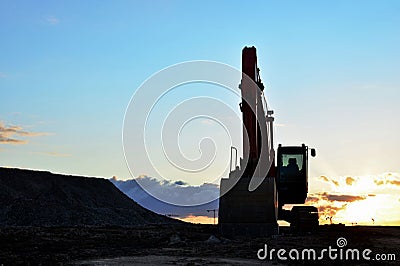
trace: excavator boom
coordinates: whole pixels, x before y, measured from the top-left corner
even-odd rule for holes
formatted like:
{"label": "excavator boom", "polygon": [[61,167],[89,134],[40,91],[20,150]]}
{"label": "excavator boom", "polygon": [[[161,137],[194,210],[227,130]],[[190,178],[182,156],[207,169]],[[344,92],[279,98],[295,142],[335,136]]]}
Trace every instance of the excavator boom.
{"label": "excavator boom", "polygon": [[[242,52],[242,80],[240,85],[242,97],[240,108],[242,112],[243,126],[243,155],[237,167],[236,162],[233,171],[231,158],[231,171],[228,178],[221,178],[219,208],[219,224],[222,234],[230,236],[242,235],[251,236],[267,236],[279,233],[277,219],[287,220],[297,230],[315,228],[318,224],[318,214],[316,208],[311,206],[296,206],[291,212],[283,209],[283,204],[301,204],[305,202],[308,190],[308,149],[307,145],[285,147],[279,144],[277,155],[277,166],[275,162],[275,152],[273,146],[273,111],[269,110],[264,99],[264,86],[261,81],[259,69],[257,63],[256,47],[245,47]],[[311,155],[315,156],[315,150],[311,148]],[[237,149],[233,147],[231,151],[236,150],[235,161],[237,157]],[[258,184],[255,188],[251,187],[254,183]]]}

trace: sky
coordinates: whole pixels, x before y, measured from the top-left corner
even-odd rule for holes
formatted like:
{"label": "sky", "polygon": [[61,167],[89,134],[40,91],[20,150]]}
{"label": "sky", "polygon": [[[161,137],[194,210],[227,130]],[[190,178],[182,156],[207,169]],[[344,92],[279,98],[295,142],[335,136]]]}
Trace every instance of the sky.
{"label": "sky", "polygon": [[[275,144],[293,145],[306,144],[317,149],[317,157],[310,160],[310,189],[325,206],[331,198],[321,193],[366,197],[352,202],[340,201],[348,207],[336,206],[337,210],[359,205],[390,206],[385,212],[388,217],[400,209],[399,184],[400,165],[398,160],[400,121],[397,117],[400,113],[400,3],[396,1],[318,1],[162,1],[120,1],[116,2],[86,1],[1,1],[0,6],[0,166],[50,170],[54,172],[111,178],[115,176],[122,180],[133,178],[125,161],[122,145],[122,130],[125,112],[131,98],[139,86],[153,74],[171,65],[190,60],[212,60],[241,69],[241,51],[244,46],[256,46],[261,76],[266,87],[267,102],[275,112]],[[339,213],[343,220],[365,222],[370,218],[352,218]],[[222,159],[229,158],[229,146],[226,151],[218,150]],[[355,180],[350,186],[346,181],[347,176]],[[388,218],[380,223],[398,223]],[[189,141],[185,147],[189,152],[191,148]],[[203,182],[211,182],[208,176]]]}

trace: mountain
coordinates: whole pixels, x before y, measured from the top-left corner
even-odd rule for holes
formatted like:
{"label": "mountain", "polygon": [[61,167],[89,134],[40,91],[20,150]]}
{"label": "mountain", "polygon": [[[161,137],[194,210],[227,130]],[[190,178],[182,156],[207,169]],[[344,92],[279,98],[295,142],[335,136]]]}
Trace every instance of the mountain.
{"label": "mountain", "polygon": [[142,207],[119,190],[107,179],[55,174],[49,172],[7,168],[0,168],[0,226],[127,226],[155,224],[177,223],[177,221],[152,212]]}
{"label": "mountain", "polygon": [[[115,178],[109,179],[113,184],[128,196],[142,206],[157,213],[166,214],[171,214],[183,218],[190,216],[206,216],[213,217],[213,212],[206,212],[209,210],[218,209],[218,203],[219,189],[218,185],[205,183],[199,186],[192,186],[180,181],[175,182],[169,181],[159,182],[157,179],[146,176],[140,176],[141,181],[152,187],[154,189],[162,192],[163,198],[172,201],[176,201],[177,197],[182,201],[182,204],[187,206],[178,206],[167,203],[152,196],[144,190],[137,180],[138,179],[120,180]],[[205,202],[205,203],[197,206],[196,202]]]}

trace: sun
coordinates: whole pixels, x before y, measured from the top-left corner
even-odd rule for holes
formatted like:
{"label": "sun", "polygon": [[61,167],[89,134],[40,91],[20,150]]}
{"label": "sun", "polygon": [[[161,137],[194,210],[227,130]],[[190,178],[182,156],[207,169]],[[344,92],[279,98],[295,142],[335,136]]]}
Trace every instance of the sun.
{"label": "sun", "polygon": [[360,201],[356,201],[348,204],[345,209],[338,212],[337,216],[342,218],[343,222],[348,224],[355,223],[358,225],[370,225],[374,224],[377,219],[378,214],[379,210],[382,206],[383,202],[384,203],[380,197],[374,196],[376,197],[370,197],[364,200]]}

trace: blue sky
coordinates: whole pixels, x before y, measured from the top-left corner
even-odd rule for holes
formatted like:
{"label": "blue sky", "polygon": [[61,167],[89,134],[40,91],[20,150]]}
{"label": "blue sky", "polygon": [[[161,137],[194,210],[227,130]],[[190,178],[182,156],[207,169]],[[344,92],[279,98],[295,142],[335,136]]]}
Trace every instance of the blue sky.
{"label": "blue sky", "polygon": [[11,137],[29,140],[24,144],[0,143],[0,165],[40,169],[73,174],[126,178],[130,177],[123,155],[121,135],[124,112],[135,89],[152,74],[170,65],[189,60],[209,60],[218,61],[240,68],[241,50],[245,45],[257,46],[259,64],[269,104],[275,110],[276,142],[291,145],[305,143],[317,148],[318,157],[311,161],[311,176],[373,175],[388,172],[400,172],[398,161],[399,140],[400,84],[400,3],[396,1],[251,1],[122,1],[115,2],[95,1],[1,1],[0,6],[0,89],[1,93],[0,120],[5,127],[20,126],[24,132],[47,133],[40,136],[17,134]]}

